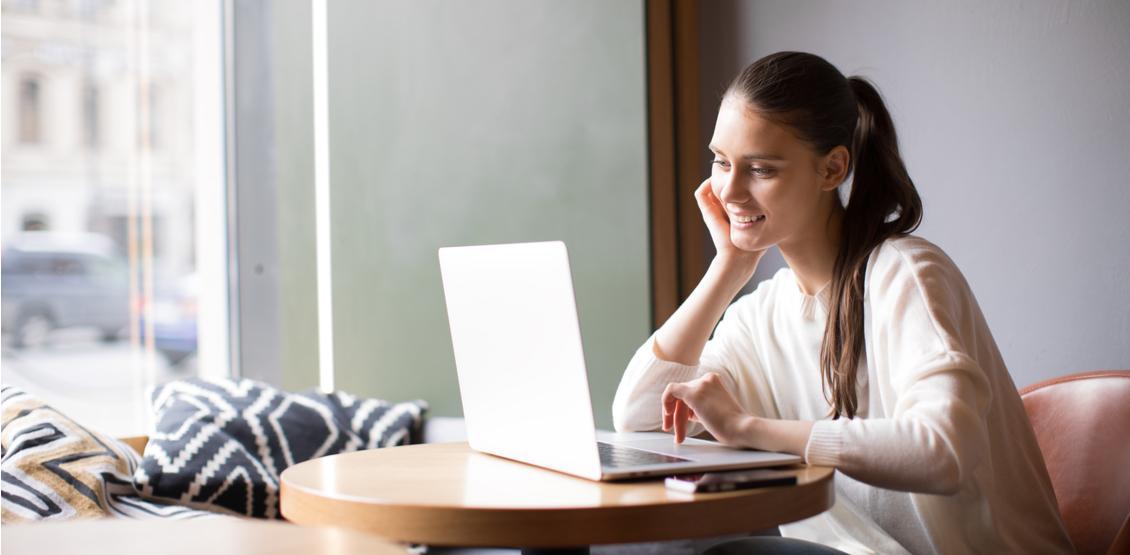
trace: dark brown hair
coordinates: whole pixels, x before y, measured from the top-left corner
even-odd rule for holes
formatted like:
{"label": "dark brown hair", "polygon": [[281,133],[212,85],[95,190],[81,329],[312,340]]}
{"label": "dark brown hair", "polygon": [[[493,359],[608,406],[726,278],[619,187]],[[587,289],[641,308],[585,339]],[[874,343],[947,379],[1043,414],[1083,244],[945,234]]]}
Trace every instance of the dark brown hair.
{"label": "dark brown hair", "polygon": [[861,77],[845,78],[839,70],[818,55],[796,52],[780,52],[762,58],[745,68],[728,87],[726,96],[743,100],[753,111],[790,127],[821,156],[840,144],[850,150],[852,185],[844,210],[840,244],[830,287],[831,299],[820,356],[821,373],[826,399],[830,392],[831,416],[853,418],[858,410],[857,371],[864,345],[863,291],[867,260],[873,249],[892,236],[908,234],[918,227],[922,216],[921,200],[900,156],[894,125],[879,93],[873,85]]}

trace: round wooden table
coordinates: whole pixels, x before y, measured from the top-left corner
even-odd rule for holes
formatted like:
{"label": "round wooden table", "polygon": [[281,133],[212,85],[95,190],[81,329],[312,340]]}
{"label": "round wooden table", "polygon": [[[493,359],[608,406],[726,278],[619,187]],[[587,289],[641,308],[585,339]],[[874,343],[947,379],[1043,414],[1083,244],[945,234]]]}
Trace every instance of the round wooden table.
{"label": "round wooden table", "polygon": [[586,480],[476,452],[463,443],[418,445],[356,452],[315,459],[288,468],[281,476],[281,512],[286,519],[302,525],[336,525],[367,532],[397,541],[445,546],[548,548],[573,548],[595,544],[659,541],[750,532],[805,518],[829,509],[834,501],[833,468],[797,466],[798,485],[720,493],[691,495],[668,491],[660,480],[603,483]]}
{"label": "round wooden table", "polygon": [[348,530],[297,526],[291,523],[245,519],[234,517],[207,517],[188,520],[139,520],[119,518],[43,523],[3,524],[3,547],[5,555],[72,553],[112,553],[116,555],[150,555],[156,553],[171,555],[340,555],[348,553],[362,553],[368,555],[405,555],[406,549],[375,537]]}

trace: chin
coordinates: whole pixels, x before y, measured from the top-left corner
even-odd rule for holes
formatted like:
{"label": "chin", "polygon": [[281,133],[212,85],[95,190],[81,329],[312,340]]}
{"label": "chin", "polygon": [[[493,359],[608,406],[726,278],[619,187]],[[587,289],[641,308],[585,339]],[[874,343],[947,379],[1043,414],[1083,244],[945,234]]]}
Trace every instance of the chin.
{"label": "chin", "polygon": [[734,245],[734,246],[743,251],[752,252],[762,251],[774,246],[775,243],[758,240],[757,239],[751,240],[747,238],[737,238],[731,237],[731,241]]}
{"label": "chin", "polygon": [[743,230],[741,231],[731,230],[730,237],[731,243],[740,250],[754,252],[764,250],[770,247],[775,243],[768,241],[762,229],[755,232],[750,232],[753,230]]}

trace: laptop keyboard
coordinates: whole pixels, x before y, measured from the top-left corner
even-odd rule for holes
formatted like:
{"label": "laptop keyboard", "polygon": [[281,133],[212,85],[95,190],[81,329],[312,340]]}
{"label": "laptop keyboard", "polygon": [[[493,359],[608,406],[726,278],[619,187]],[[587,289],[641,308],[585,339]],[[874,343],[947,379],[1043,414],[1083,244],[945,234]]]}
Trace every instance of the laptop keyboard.
{"label": "laptop keyboard", "polygon": [[603,442],[597,442],[599,455],[603,466],[613,468],[642,465],[687,462],[690,460],[681,458]]}

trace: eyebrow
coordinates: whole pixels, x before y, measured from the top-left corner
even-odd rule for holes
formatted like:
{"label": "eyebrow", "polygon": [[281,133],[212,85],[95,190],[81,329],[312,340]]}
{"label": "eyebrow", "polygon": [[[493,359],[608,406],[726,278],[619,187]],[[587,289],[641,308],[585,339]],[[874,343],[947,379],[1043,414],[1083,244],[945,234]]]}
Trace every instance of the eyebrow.
{"label": "eyebrow", "polygon": [[[780,161],[784,160],[784,157],[777,155],[761,153],[755,153],[753,154],[748,154],[741,157],[742,161],[753,160],[775,160]],[[717,154],[722,154],[720,150],[712,145],[708,145],[709,150]]]}

